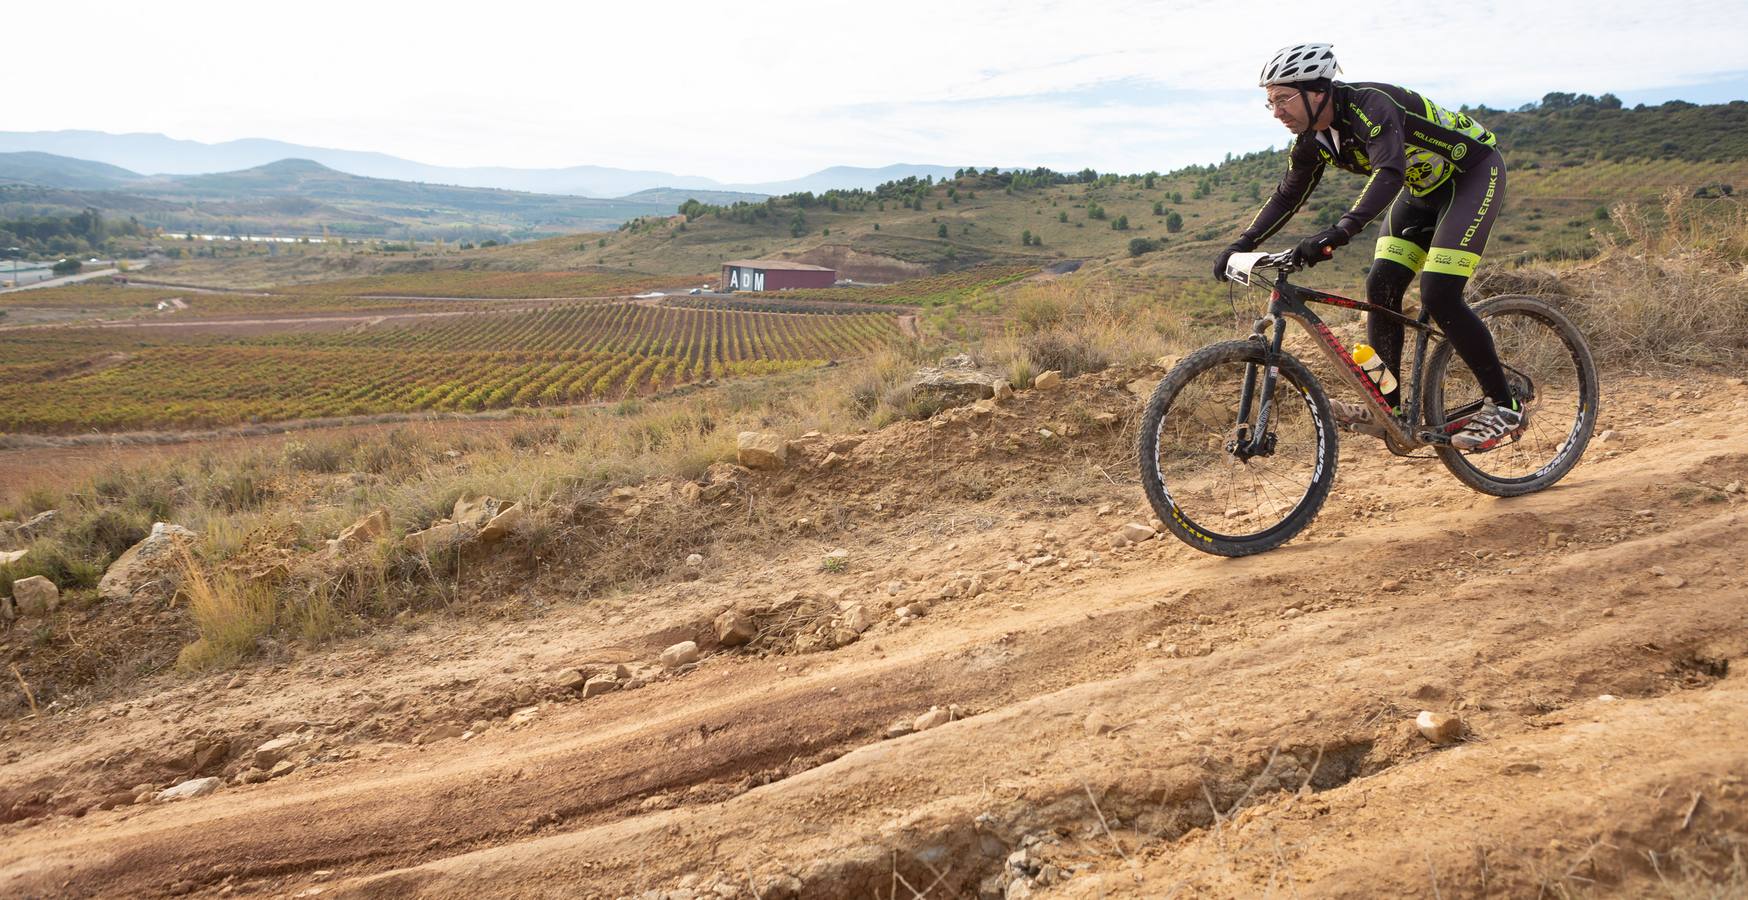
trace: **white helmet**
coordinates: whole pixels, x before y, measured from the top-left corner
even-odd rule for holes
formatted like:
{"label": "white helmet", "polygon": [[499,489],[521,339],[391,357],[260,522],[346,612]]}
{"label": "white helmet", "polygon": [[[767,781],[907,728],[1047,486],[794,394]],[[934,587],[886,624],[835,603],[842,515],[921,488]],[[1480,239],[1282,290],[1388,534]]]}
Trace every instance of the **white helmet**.
{"label": "white helmet", "polygon": [[1327,78],[1340,71],[1332,50],[1333,45],[1326,43],[1304,43],[1283,48],[1263,67],[1259,80],[1260,87],[1282,84],[1290,84]]}

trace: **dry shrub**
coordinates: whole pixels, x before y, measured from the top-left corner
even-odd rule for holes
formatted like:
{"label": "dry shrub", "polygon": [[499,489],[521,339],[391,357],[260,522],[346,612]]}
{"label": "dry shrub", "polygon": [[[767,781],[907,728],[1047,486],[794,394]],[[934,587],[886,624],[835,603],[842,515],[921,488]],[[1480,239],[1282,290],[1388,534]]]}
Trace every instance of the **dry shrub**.
{"label": "dry shrub", "polygon": [[312,444],[291,440],[284,445],[281,455],[281,465],[296,471],[329,474],[343,471],[356,445],[356,441],[343,442],[330,440]]}
{"label": "dry shrub", "polygon": [[266,635],[274,626],[277,604],[273,588],[260,580],[247,578],[231,572],[211,572],[184,548],[178,555],[178,568],[183,579],[181,593],[185,597],[198,637],[178,653],[177,668],[185,672],[199,672],[233,666],[254,652],[257,639]]}
{"label": "dry shrub", "polygon": [[337,598],[337,589],[332,582],[322,581],[308,586],[299,593],[289,594],[284,598],[282,606],[285,622],[307,645],[317,646],[347,631],[352,619],[341,611]]}
{"label": "dry shrub", "polygon": [[1180,305],[1165,293],[1144,294],[1096,277],[1068,278],[1017,287],[1010,293],[1006,333],[985,343],[983,356],[1006,364],[1014,385],[1027,385],[1036,371],[1057,370],[1068,376],[1099,371],[1111,365],[1143,363],[1192,340],[1191,327]]}
{"label": "dry shrub", "polygon": [[[888,347],[853,365],[846,376],[822,383],[822,390],[815,393],[814,399],[828,408],[835,405],[855,423],[880,427],[893,421],[924,418],[938,410],[930,400],[920,400],[911,388],[912,380],[920,366],[934,362],[935,351],[917,345]],[[841,419],[821,425],[836,425],[838,430],[852,423]],[[831,396],[835,393],[848,399],[847,404],[840,400],[834,403]]]}
{"label": "dry shrub", "polygon": [[1056,370],[1066,377],[1103,370],[1109,366],[1109,360],[1102,348],[1085,332],[1060,329],[1052,329],[1027,337],[1022,344],[1031,363],[1038,369],[1044,371]]}
{"label": "dry shrub", "polygon": [[[1667,194],[1661,208],[1653,213],[1631,204],[1619,204],[1610,212],[1621,235],[1597,234],[1603,251],[1593,260],[1554,270],[1566,296],[1549,297],[1574,318],[1600,364],[1635,366],[1738,363],[1748,351],[1748,209],[1734,199],[1695,201],[1686,190]],[[1532,281],[1549,270],[1532,270],[1524,279]]]}

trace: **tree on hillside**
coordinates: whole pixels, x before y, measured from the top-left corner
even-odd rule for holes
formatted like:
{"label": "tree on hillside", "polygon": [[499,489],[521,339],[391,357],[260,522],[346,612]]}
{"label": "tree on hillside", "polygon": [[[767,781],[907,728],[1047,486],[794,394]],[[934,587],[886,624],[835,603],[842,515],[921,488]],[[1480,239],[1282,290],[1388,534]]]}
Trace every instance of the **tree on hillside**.
{"label": "tree on hillside", "polygon": [[937,232],[937,237],[945,240],[948,236],[948,231],[947,226],[944,222],[938,225]]}
{"label": "tree on hillside", "polygon": [[1169,233],[1177,233],[1181,231],[1183,227],[1184,221],[1180,213],[1172,210],[1166,218],[1166,226]]}

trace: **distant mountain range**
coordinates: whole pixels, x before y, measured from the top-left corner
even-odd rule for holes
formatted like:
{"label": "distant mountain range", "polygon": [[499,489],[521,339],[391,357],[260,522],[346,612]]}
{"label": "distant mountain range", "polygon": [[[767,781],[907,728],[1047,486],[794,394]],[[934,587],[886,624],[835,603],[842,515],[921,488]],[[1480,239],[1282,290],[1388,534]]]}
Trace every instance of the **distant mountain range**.
{"label": "distant mountain range", "polygon": [[222,173],[147,176],[112,165],[32,151],[0,154],[0,219],[49,214],[71,214],[88,207],[170,231],[255,234],[314,234],[326,229],[335,234],[359,237],[520,237],[612,229],[632,217],[672,215],[687,196],[714,203],[763,200],[763,194],[655,189],[612,200],[474,187],[448,186],[350,175],[306,159],[285,159],[246,169]]}
{"label": "distant mountain range", "polygon": [[585,165],[552,169],[524,169],[501,167],[448,167],[429,165],[380,153],[312,147],[265,139],[243,139],[212,144],[175,139],[156,133],[109,134],[104,132],[71,130],[47,132],[0,132],[0,152],[37,152],[116,166],[130,172],[176,175],[208,174],[249,169],[288,159],[311,160],[339,172],[371,178],[596,198],[621,198],[640,191],[662,188],[778,195],[801,191],[864,188],[904,177],[951,176],[956,168],[930,165],[893,165],[880,168],[834,167],[791,180],[753,184],[727,184],[703,177]]}

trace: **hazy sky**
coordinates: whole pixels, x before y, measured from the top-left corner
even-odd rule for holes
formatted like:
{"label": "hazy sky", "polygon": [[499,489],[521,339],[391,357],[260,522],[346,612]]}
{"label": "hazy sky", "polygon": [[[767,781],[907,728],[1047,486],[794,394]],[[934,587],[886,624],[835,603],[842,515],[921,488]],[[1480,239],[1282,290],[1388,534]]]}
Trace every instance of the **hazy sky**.
{"label": "hazy sky", "polygon": [[593,164],[751,181],[797,176],[833,164],[937,163],[1143,171],[1216,160],[1226,153],[1284,144],[1287,135],[1263,110],[1255,73],[1277,47],[1298,41],[1333,41],[1348,80],[1394,81],[1449,105],[1515,106],[1554,90],[1617,94],[1627,102],[1748,100],[1748,17],[1739,1],[1456,2],[1441,5],[1203,2],[887,0],[880,2],[482,2],[102,3],[65,7],[42,0],[19,0],[0,14],[0,31],[11,73],[0,130],[143,131],[205,141],[261,136],[316,146],[379,151],[433,164],[538,167]]}

